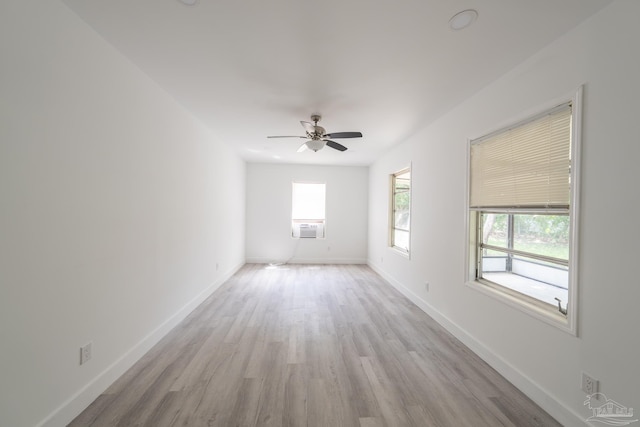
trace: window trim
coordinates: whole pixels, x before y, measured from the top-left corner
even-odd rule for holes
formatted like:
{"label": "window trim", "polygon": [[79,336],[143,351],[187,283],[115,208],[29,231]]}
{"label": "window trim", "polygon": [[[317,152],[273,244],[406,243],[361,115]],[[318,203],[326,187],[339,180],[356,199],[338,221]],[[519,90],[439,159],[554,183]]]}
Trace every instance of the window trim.
{"label": "window trim", "polygon": [[[531,316],[574,336],[578,336],[577,323],[579,307],[578,302],[579,277],[578,266],[579,250],[580,184],[583,94],[583,86],[580,86],[572,96],[565,97],[559,102],[555,102],[543,109],[537,114],[528,114],[526,118],[507,126],[502,126],[498,131],[490,132],[479,138],[468,139],[466,154],[467,158],[465,198],[465,253],[464,283],[468,287],[489,296]],[[572,108],[571,135],[571,181],[570,204],[568,212],[570,224],[569,237],[569,255],[568,304],[570,308],[566,316],[561,314],[557,309],[551,311],[546,303],[483,279],[477,280],[476,263],[478,254],[477,211],[470,208],[470,172],[471,160],[470,155],[472,142],[485,138],[497,132],[527,123],[544,112],[553,110],[558,105],[571,102]]]}
{"label": "window trim", "polygon": [[[412,170],[412,166],[411,164],[389,175],[389,215],[388,238],[388,244],[389,248],[407,258],[410,259],[411,249],[412,207],[412,193],[413,187]],[[408,172],[410,174],[409,197],[409,221],[408,230],[401,229],[395,227],[395,217],[394,213],[395,201],[395,181],[396,177]],[[394,236],[395,230],[407,231],[408,235],[408,248],[399,247],[394,244]]]}

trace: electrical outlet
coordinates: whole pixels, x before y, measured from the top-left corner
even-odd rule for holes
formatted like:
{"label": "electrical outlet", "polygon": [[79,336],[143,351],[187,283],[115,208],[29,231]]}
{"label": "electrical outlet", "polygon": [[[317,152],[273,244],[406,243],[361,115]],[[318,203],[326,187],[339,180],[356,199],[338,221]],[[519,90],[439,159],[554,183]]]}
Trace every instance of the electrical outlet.
{"label": "electrical outlet", "polygon": [[425,288],[426,292],[429,292],[430,288],[430,286],[429,282],[425,282]]}
{"label": "electrical outlet", "polygon": [[85,345],[80,348],[80,365],[87,363],[92,357],[92,342],[89,342],[89,343]]}
{"label": "electrical outlet", "polygon": [[591,395],[598,392],[599,380],[595,379],[586,373],[582,371],[582,377],[581,388],[586,394]]}

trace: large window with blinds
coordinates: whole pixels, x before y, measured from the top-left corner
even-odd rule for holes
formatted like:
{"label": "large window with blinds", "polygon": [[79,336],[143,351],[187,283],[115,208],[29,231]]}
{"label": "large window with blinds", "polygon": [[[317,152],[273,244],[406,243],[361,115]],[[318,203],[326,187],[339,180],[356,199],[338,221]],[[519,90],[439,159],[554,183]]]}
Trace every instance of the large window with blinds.
{"label": "large window with blinds", "polygon": [[575,308],[575,276],[576,242],[577,158],[578,154],[576,100],[572,100],[504,129],[477,139],[470,141],[469,152],[469,273],[470,283],[561,325],[568,326],[575,317],[572,312]]}
{"label": "large window with blinds", "polygon": [[389,244],[393,248],[408,256],[410,252],[410,238],[411,184],[411,173],[410,168],[407,168],[390,175],[391,187],[391,194],[390,207],[391,205]]}

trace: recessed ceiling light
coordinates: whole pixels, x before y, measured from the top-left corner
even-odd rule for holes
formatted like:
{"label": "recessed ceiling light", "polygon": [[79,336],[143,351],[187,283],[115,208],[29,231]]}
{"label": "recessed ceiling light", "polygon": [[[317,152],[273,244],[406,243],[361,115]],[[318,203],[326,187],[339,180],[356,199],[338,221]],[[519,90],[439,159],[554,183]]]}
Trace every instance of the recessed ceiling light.
{"label": "recessed ceiling light", "polygon": [[198,0],[177,0],[181,3],[188,6],[192,6],[196,4]]}
{"label": "recessed ceiling light", "polygon": [[449,21],[450,28],[455,31],[461,30],[469,26],[476,20],[478,16],[478,12],[472,9],[468,9],[460,12],[454,15]]}

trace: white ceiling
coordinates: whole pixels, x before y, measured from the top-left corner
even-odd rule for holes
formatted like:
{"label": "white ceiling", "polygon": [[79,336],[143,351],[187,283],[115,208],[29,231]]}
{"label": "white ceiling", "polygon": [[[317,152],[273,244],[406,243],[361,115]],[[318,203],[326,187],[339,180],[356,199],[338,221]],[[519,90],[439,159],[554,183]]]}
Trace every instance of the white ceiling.
{"label": "white ceiling", "polygon": [[[391,147],[403,141],[477,91],[608,4],[610,0],[325,0],[314,2],[303,0],[199,0],[195,6],[187,6],[175,0],[63,0],[71,9],[213,131],[217,138],[233,147],[246,161],[347,165],[368,165]],[[267,139],[266,135],[305,135],[299,121],[307,121],[312,113],[319,112],[327,132],[362,131],[364,138],[336,140],[349,148],[341,153],[328,147],[318,152],[295,152],[303,139]],[[474,25],[462,31],[450,31],[448,21],[456,13],[472,7],[480,14]]]}

